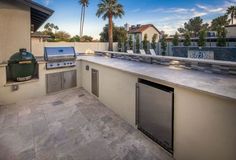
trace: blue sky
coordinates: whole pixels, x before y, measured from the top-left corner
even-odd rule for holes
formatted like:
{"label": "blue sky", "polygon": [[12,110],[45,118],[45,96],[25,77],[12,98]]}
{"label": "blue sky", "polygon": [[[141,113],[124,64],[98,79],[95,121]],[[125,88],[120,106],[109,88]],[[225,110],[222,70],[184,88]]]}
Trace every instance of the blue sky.
{"label": "blue sky", "polygon": [[[122,5],[123,3],[126,15],[122,19],[118,19],[114,20],[115,24],[122,27],[125,23],[134,24],[144,24],[151,23],[155,25],[159,30],[164,30],[167,34],[171,34],[175,33],[176,29],[182,26],[184,22],[193,17],[197,16],[201,16],[205,22],[209,22],[216,17],[224,14],[227,7],[231,5],[236,5],[236,0],[141,0],[118,0]],[[53,15],[48,21],[53,23],[59,26],[60,30],[63,30],[73,35],[79,34],[80,16],[81,7],[77,0],[33,0],[52,9],[56,12]],[[99,0],[90,0],[90,4],[86,11],[86,17],[85,21],[84,34],[92,36],[96,39],[99,39],[99,34],[102,30],[103,26],[108,22],[96,17],[97,4],[101,1]]]}

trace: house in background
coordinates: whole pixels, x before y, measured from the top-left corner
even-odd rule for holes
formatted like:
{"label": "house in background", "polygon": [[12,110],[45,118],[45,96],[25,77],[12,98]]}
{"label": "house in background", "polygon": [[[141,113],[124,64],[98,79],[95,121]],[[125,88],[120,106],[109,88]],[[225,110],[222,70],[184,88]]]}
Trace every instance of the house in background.
{"label": "house in background", "polygon": [[50,35],[46,35],[40,32],[35,32],[31,34],[31,42],[44,42],[48,40],[48,39],[52,37]]}
{"label": "house in background", "polygon": [[227,33],[227,38],[236,38],[236,24],[231,25],[225,26]]}
{"label": "house in background", "polygon": [[130,28],[128,24],[125,24],[125,28],[127,29],[128,33],[128,37],[132,36],[133,41],[137,40],[136,39],[137,34],[139,37],[140,42],[144,40],[144,37],[146,33],[147,35],[147,40],[151,42],[152,40],[153,35],[156,34],[157,34],[157,38],[156,42],[158,42],[160,39],[161,33],[153,24],[139,25],[141,24],[136,25],[132,25]]}

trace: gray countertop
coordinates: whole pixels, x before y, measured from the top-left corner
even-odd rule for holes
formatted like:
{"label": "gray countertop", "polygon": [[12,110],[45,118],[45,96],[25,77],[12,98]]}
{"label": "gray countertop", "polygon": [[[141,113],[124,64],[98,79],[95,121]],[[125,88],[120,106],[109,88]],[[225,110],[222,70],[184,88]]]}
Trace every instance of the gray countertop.
{"label": "gray countertop", "polygon": [[139,76],[143,76],[161,81],[171,84],[196,90],[214,95],[235,100],[236,100],[236,76],[225,75],[213,74],[206,73],[198,71],[177,68],[170,66],[157,65],[131,61],[117,59],[115,58],[110,58],[94,56],[81,56],[77,59],[90,62],[109,67],[116,69],[134,74]]}

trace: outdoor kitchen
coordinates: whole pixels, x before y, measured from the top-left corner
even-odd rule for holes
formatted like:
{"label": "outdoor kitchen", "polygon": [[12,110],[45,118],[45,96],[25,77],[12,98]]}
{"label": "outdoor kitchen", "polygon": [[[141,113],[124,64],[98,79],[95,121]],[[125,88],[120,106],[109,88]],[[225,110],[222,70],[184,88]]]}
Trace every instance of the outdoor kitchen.
{"label": "outdoor kitchen", "polygon": [[[234,73],[235,63],[218,61],[189,59],[177,57],[142,55],[138,55],[94,49],[92,54],[79,53],[78,47],[65,45],[56,46],[49,43],[37,47],[38,52],[34,53],[32,44],[30,40],[30,28],[36,31],[54,12],[50,9],[28,0],[17,0],[13,2],[0,2],[0,7],[13,8],[4,12],[6,22],[13,16],[16,20],[23,15],[22,30],[13,31],[12,35],[0,37],[0,159],[96,159],[100,160],[123,159],[206,160],[235,160],[236,156],[235,150],[236,142],[236,78]],[[0,35],[5,35],[4,29],[12,27],[0,25]],[[214,66],[219,66],[220,70],[215,71]],[[13,26],[20,22],[16,21],[11,22]],[[202,65],[207,67],[203,72]]]}

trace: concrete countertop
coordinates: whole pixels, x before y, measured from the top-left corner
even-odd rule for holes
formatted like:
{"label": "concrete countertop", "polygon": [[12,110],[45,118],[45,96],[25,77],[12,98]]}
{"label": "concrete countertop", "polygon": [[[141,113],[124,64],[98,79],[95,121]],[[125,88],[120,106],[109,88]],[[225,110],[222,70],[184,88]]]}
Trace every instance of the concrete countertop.
{"label": "concrete countertop", "polygon": [[131,73],[136,75],[158,80],[167,83],[187,88],[196,90],[225,98],[236,100],[236,76],[224,75],[204,73],[199,71],[176,68],[172,66],[168,66],[149,64],[138,62],[123,60],[118,59],[114,58],[110,58],[95,56],[81,56],[76,59],[78,60],[87,61],[93,63]]}

